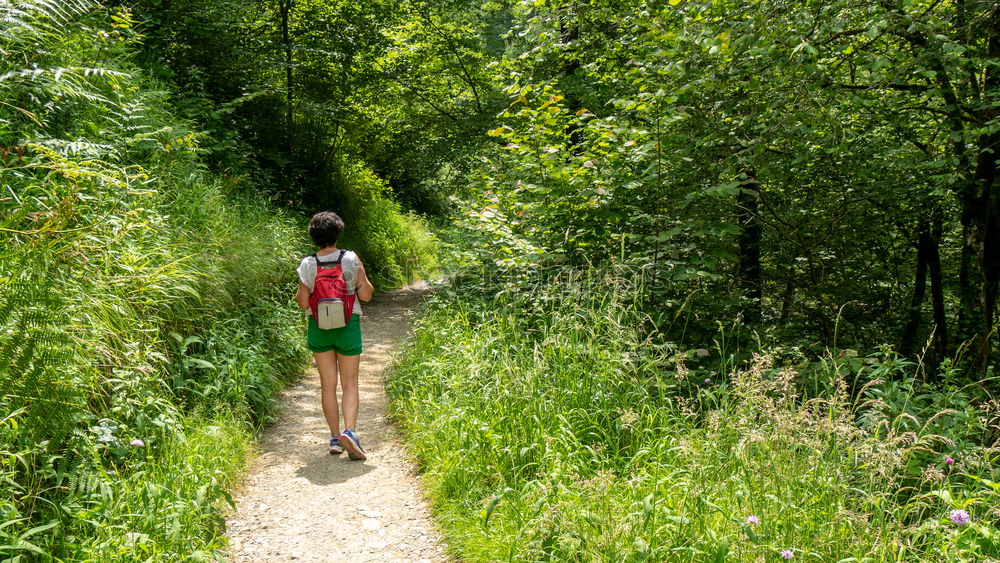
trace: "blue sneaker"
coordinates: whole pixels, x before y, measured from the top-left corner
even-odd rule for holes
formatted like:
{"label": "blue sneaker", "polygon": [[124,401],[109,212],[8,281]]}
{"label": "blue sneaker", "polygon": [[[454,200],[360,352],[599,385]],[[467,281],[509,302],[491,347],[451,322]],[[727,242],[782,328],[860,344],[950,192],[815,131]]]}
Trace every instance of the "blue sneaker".
{"label": "blue sneaker", "polygon": [[366,456],[364,451],[356,434],[351,429],[346,429],[338,438],[339,444],[348,454],[350,459],[355,460],[365,460]]}
{"label": "blue sneaker", "polygon": [[329,443],[329,453],[333,455],[338,455],[344,452],[344,448],[340,445],[338,437],[331,437]]}

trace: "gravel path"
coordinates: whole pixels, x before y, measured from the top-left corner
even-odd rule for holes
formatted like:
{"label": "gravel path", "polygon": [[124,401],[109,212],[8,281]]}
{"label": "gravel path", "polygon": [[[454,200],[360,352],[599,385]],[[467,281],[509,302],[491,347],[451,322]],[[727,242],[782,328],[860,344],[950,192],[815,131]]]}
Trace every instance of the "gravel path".
{"label": "gravel path", "polygon": [[242,489],[235,496],[237,509],[227,520],[231,562],[302,561],[314,562],[363,561],[449,562],[421,491],[416,471],[405,455],[397,430],[387,417],[387,405],[381,375],[397,343],[407,336],[409,311],[426,295],[427,287],[419,285],[380,295],[364,307],[363,325],[365,348],[359,375],[360,405],[358,432],[369,458],[364,462],[350,461],[346,454],[337,457],[327,453],[328,430],[322,416],[318,375],[314,368],[283,396],[284,415],[264,433],[261,450]]}

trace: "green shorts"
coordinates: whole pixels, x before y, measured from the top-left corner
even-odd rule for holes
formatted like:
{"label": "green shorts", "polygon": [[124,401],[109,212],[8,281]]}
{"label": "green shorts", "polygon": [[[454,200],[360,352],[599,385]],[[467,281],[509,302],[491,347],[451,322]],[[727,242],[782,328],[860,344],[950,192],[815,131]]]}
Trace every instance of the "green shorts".
{"label": "green shorts", "polygon": [[314,353],[321,353],[333,350],[338,354],[346,356],[354,356],[362,353],[362,335],[360,323],[361,315],[356,313],[351,316],[347,325],[340,328],[325,330],[319,328],[314,318],[310,314],[307,335],[308,348]]}

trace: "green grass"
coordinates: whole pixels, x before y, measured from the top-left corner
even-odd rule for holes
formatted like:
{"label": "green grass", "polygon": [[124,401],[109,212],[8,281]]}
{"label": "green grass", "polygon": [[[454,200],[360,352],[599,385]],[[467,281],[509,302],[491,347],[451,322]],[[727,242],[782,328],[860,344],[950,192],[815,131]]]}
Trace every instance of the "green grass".
{"label": "green grass", "polygon": [[[36,157],[29,173],[44,174],[45,182],[20,186],[22,198],[31,197],[39,209],[69,209],[65,227],[54,228],[18,215],[22,207],[7,215],[2,226],[18,233],[3,235],[0,298],[4,311],[0,341],[0,479],[0,551],[4,557],[72,561],[181,561],[218,558],[224,545],[221,514],[230,480],[239,473],[257,428],[276,413],[276,392],[301,371],[304,355],[299,330],[301,319],[289,302],[294,282],[294,258],[303,241],[299,225],[258,203],[227,192],[225,184],[196,169],[197,160],[149,169],[157,182],[134,194],[126,192],[107,202],[102,183],[108,178],[130,181],[98,161],[81,164],[50,155]],[[65,199],[69,179],[74,200]]]}
{"label": "green grass", "polygon": [[[912,381],[913,368],[889,355],[858,362],[838,354],[821,362],[772,363],[782,352],[760,356],[725,378],[705,382],[708,372],[689,367],[707,350],[685,351],[645,336],[639,306],[619,280],[593,274],[581,284],[564,283],[516,291],[457,285],[445,289],[420,317],[413,342],[387,381],[394,413],[403,421],[454,552],[468,561],[777,561],[786,548],[805,561],[977,561],[1000,557],[1000,491],[996,442],[997,405],[974,405],[964,390],[896,391],[901,382]],[[968,510],[973,522],[963,527],[949,521],[950,510]],[[821,380],[826,391],[808,398],[802,392]],[[947,466],[946,455],[959,461]]]}
{"label": "green grass", "polygon": [[224,523],[218,504],[221,499],[229,500],[227,490],[243,469],[253,442],[253,436],[238,416],[222,414],[214,419],[183,418],[176,423],[184,430],[156,448],[132,447],[127,455],[130,466],[127,472],[96,471],[89,474],[86,483],[77,483],[78,494],[60,507],[69,517],[60,548],[72,560],[110,561],[205,561],[217,559],[227,544],[223,537]]}
{"label": "green grass", "polygon": [[[223,512],[231,501],[226,491],[241,472],[260,428],[277,413],[277,392],[301,373],[306,357],[301,316],[292,302],[296,266],[308,244],[303,221],[273,207],[236,169],[223,176],[208,170],[202,157],[201,133],[171,114],[169,94],[132,64],[134,36],[127,11],[84,0],[71,4],[27,1],[5,15],[0,90],[0,222],[0,561],[182,561],[223,560],[225,547]],[[437,264],[433,240],[419,219],[406,215],[384,193],[385,187],[369,173],[357,169],[349,179],[356,193],[351,207],[368,269],[385,286],[404,283]]]}

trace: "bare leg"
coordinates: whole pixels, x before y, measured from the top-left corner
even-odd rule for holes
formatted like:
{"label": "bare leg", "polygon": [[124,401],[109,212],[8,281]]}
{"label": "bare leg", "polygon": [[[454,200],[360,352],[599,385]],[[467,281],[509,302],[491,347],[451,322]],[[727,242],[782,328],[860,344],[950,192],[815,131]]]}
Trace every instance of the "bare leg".
{"label": "bare leg", "polygon": [[[321,405],[332,437],[340,436],[339,424],[339,412],[337,398],[338,360],[336,352],[332,351],[314,354],[320,377],[321,389]],[[355,401],[355,414],[357,403]],[[355,382],[357,372],[355,370]]]}
{"label": "bare leg", "polygon": [[338,362],[339,366],[342,391],[343,392],[342,399],[345,429],[349,429],[356,430],[359,403],[358,379],[360,360],[360,353],[359,355],[349,356],[338,355]]}

